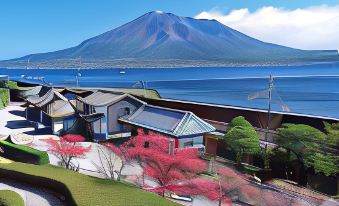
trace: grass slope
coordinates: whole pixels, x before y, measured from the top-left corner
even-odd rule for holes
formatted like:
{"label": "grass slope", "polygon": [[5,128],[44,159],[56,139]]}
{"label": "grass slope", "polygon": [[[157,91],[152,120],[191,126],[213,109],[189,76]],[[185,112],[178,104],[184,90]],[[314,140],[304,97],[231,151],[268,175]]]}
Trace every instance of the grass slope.
{"label": "grass slope", "polygon": [[0,190],[0,206],[25,206],[24,201],[21,196],[17,193],[13,191],[7,190]]}
{"label": "grass slope", "polygon": [[157,195],[142,190],[134,186],[118,182],[96,178],[84,175],[59,167],[48,165],[34,165],[16,162],[8,164],[0,164],[0,168],[23,173],[35,176],[45,177],[65,184],[70,191],[77,205],[82,206],[94,206],[92,205],[103,206],[112,205],[110,206],[121,205],[135,206],[137,205],[144,206],[151,205],[164,206],[179,205]]}

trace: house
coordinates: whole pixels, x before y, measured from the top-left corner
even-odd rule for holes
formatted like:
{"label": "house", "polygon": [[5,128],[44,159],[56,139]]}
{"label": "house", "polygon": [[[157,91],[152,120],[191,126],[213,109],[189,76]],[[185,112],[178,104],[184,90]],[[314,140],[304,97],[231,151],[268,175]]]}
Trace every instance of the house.
{"label": "house", "polygon": [[74,116],[74,110],[68,99],[63,96],[54,88],[50,88],[47,92],[43,92],[40,96],[38,92],[37,94],[26,97],[26,119],[32,122],[37,129],[44,129],[54,134],[58,134],[58,132],[62,130],[66,130],[71,127],[75,119]]}
{"label": "house", "polygon": [[204,149],[203,142],[203,136],[207,133],[215,131],[214,127],[201,119],[191,112],[160,107],[146,104],[144,104],[136,111],[133,114],[119,118],[119,122],[128,125],[142,128],[150,130],[161,133],[170,137],[174,138],[175,142],[175,148],[196,147]]}
{"label": "house", "polygon": [[87,119],[94,119],[89,116],[91,115],[98,114],[102,114],[102,118],[97,119],[91,122],[94,136],[96,140],[105,140],[113,138],[127,137],[131,136],[131,128],[126,127],[118,122],[118,119],[123,116],[132,114],[139,108],[146,103],[128,94],[99,90],[98,90],[93,93],[85,98],[79,97],[76,100],[76,108],[82,117],[87,116]]}
{"label": "house", "polygon": [[[81,129],[89,135],[88,128],[83,125],[89,125],[93,131],[94,140],[101,141],[114,138],[130,137],[132,128],[142,128],[164,134],[175,139],[175,145],[177,148],[197,146],[202,147],[203,141],[203,135],[207,133],[215,130],[215,128],[190,112],[159,107],[150,105],[142,101],[131,95],[117,92],[99,90],[84,98],[78,97],[75,106],[81,120],[77,121],[74,127],[88,129]],[[73,128],[74,132],[77,129]]]}

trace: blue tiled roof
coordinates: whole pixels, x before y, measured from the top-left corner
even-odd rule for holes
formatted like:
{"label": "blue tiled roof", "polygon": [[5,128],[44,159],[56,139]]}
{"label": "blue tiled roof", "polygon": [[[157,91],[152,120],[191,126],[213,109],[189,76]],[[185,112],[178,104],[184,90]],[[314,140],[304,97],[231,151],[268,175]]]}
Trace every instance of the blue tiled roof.
{"label": "blue tiled roof", "polygon": [[192,113],[187,111],[176,110],[160,107],[149,105],[144,105],[135,112],[135,113],[127,117],[124,117],[118,120],[136,126],[141,127],[156,131],[174,136],[179,137],[187,136],[197,134],[201,134],[213,131],[215,130],[215,128]]}

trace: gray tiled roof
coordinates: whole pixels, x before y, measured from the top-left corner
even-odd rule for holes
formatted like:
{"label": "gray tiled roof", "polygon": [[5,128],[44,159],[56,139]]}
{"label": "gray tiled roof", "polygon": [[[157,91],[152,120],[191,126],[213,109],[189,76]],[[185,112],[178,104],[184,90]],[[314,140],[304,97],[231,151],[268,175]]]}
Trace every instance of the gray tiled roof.
{"label": "gray tiled roof", "polygon": [[42,107],[48,104],[53,101],[58,100],[62,100],[68,102],[68,100],[62,95],[57,91],[54,89],[50,89],[47,93],[40,97],[41,96],[35,95],[27,97],[27,101],[32,104],[38,107]]}
{"label": "gray tiled roof", "polygon": [[178,137],[187,136],[197,134],[201,134],[213,131],[215,131],[215,128],[192,113],[191,112],[171,109],[149,105],[144,105],[135,112],[135,113],[128,117],[123,117],[119,119],[122,122],[156,131]]}
{"label": "gray tiled roof", "polygon": [[[30,96],[27,98],[27,102],[28,102],[36,107],[41,108],[47,114],[54,117],[58,117],[70,115],[74,113],[74,110],[67,99],[57,91],[56,90],[52,88],[44,95],[40,97],[37,95]],[[48,109],[47,110],[44,106],[51,104],[49,103],[54,103],[51,105],[53,106]]]}
{"label": "gray tiled roof", "polygon": [[119,101],[120,100],[128,96],[140,102],[145,103],[140,100],[128,94],[121,93],[117,92],[107,91],[97,90],[92,94],[84,98],[78,97],[78,100],[85,103],[86,104],[94,106],[107,106]]}
{"label": "gray tiled roof", "polygon": [[43,86],[36,86],[28,90],[19,91],[18,93],[19,97],[23,98],[24,99],[25,99],[31,96],[36,96],[40,97],[46,94],[50,89],[50,88]]}

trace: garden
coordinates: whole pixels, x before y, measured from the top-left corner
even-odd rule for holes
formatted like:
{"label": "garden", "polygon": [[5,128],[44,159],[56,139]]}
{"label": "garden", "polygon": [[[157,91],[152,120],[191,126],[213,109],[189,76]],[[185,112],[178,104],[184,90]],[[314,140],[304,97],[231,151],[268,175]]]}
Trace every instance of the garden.
{"label": "garden", "polygon": [[[67,204],[72,205],[154,205],[154,201],[159,205],[177,205],[177,204],[150,192],[144,191],[137,187],[128,183],[96,178],[84,175],[66,168],[55,166],[48,164],[48,156],[47,152],[36,150],[26,146],[17,145],[4,141],[0,142],[3,152],[1,155],[21,162],[16,162],[12,161],[0,164],[0,174],[2,178],[11,179],[37,187],[45,188],[58,193]],[[67,148],[63,147],[68,151],[77,151],[78,146],[74,141],[69,143]],[[6,203],[13,201],[7,198],[13,197],[15,199],[20,199],[13,194],[1,200],[2,205],[11,205]],[[68,157],[76,155],[82,155],[79,153],[72,153],[72,155],[64,153]],[[29,162],[30,164],[22,162]],[[13,155],[18,154],[19,156]]]}
{"label": "garden", "polygon": [[339,135],[339,123],[331,123],[324,122],[324,128],[322,131],[308,125],[300,124],[284,124],[276,130],[277,136],[271,144],[260,143],[258,134],[253,127],[245,118],[240,116],[233,119],[230,123],[224,136],[219,138],[220,142],[225,145],[223,149],[227,151],[227,157],[235,162],[239,170],[244,171],[246,163],[261,168],[257,171],[246,171],[250,173],[255,173],[263,180],[274,178],[286,179],[294,181],[301,186],[307,186],[311,189],[317,190],[332,196],[338,195],[338,190],[337,186],[339,170],[339,159],[338,155]]}
{"label": "garden", "polygon": [[[13,144],[7,141],[0,141],[0,145],[3,151],[1,156],[15,161],[5,164],[0,164],[0,176],[57,192],[59,197],[66,203],[70,205],[155,205],[177,205],[170,198],[186,197],[192,200],[193,197],[202,197],[217,205],[228,205],[234,203],[256,205],[309,205],[321,203],[321,201],[306,199],[298,195],[292,195],[279,187],[275,187],[276,181],[266,182],[268,185],[256,181],[253,173],[265,180],[259,173],[263,171],[271,171],[278,156],[282,162],[296,161],[301,164],[307,174],[309,185],[311,175],[320,175],[326,177],[335,176],[338,172],[336,152],[338,139],[338,125],[326,123],[324,132],[306,125],[285,124],[277,131],[280,136],[274,147],[260,146],[259,136],[251,124],[242,117],[238,117],[231,122],[223,139],[228,149],[233,152],[234,166],[238,171],[212,159],[203,159],[196,148],[169,148],[169,137],[156,133],[139,129],[132,138],[118,144],[108,142],[97,145],[99,162],[94,163],[97,170],[104,178],[98,178],[85,175],[79,173],[80,166],[77,160],[85,157],[87,153],[93,149],[91,145],[81,143],[86,140],[81,135],[63,135],[60,139],[50,138],[40,140],[49,146],[47,151],[41,151],[25,146]],[[124,172],[128,166],[130,171],[141,167],[141,173],[132,181]],[[50,166],[48,155],[52,154],[59,159],[58,166]],[[259,165],[248,157],[255,156],[261,160]]]}

